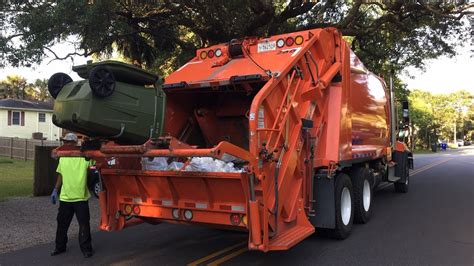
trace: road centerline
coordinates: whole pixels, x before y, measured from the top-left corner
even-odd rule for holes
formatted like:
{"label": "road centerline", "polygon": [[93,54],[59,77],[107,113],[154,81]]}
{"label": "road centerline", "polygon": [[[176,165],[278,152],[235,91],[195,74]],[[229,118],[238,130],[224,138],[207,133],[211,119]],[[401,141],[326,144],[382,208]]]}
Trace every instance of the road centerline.
{"label": "road centerline", "polygon": [[447,159],[446,159],[434,162],[434,163],[426,165],[421,168],[417,169],[410,173],[410,176],[412,176],[429,169],[436,166],[444,163],[453,159],[454,158],[449,158]]}
{"label": "road centerline", "polygon": [[196,266],[203,263],[211,260],[218,257],[219,256],[235,249],[247,244],[247,241],[245,241],[228,247],[221,250],[216,251],[204,257],[194,261],[187,264],[187,266]]}
{"label": "road centerline", "polygon": [[207,265],[210,266],[216,266],[222,264],[222,263],[227,261],[235,257],[236,257],[245,252],[249,250],[248,249],[247,247],[243,247],[243,248],[237,250],[227,255],[212,262]]}

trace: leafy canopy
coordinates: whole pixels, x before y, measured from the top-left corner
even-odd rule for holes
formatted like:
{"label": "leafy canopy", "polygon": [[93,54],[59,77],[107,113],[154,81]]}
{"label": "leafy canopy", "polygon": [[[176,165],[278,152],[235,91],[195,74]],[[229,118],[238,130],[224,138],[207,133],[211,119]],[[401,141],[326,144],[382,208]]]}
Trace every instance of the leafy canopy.
{"label": "leafy canopy", "polygon": [[430,143],[436,142],[438,138],[441,139],[454,141],[454,129],[456,124],[456,139],[470,138],[469,132],[474,131],[474,95],[467,91],[463,90],[447,94],[433,94],[427,91],[419,90],[413,90],[408,97],[410,104],[410,117],[412,124],[417,130],[415,142],[420,146],[424,146],[424,148],[428,148]]}
{"label": "leafy canopy", "polygon": [[48,91],[47,84],[47,80],[43,79],[36,79],[33,83],[29,83],[26,79],[20,76],[16,75],[9,75],[4,80],[0,80],[0,99],[5,98],[11,98],[27,100],[46,101],[52,101],[52,97],[50,95]]}
{"label": "leafy canopy", "polygon": [[[12,0],[0,2],[0,26],[4,29],[0,35],[0,66],[10,65],[15,66],[27,65],[40,62],[47,54],[62,60],[73,55],[110,55],[115,49],[131,62],[144,67],[168,73],[191,58],[196,48],[250,35],[267,35],[317,27],[336,27],[352,41],[352,47],[369,68],[379,74],[397,72],[407,66],[423,67],[423,60],[444,55],[454,55],[456,46],[473,38],[465,19],[472,23],[473,5],[465,1],[365,1],[361,0],[345,1],[335,0],[317,1],[297,0],[233,0],[149,1],[127,0],[61,0],[57,1],[35,0]],[[55,44],[73,39],[77,51],[60,57],[50,48]]]}

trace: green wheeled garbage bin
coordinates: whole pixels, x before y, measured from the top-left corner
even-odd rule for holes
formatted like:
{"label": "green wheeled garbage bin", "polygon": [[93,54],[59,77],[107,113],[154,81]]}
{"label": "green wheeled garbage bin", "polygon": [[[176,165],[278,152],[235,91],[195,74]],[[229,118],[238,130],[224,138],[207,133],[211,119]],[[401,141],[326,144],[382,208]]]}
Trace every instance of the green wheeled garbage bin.
{"label": "green wheeled garbage bin", "polygon": [[165,108],[165,95],[161,88],[159,77],[152,73],[124,63],[115,61],[106,61],[73,67],[74,71],[85,80],[74,81],[65,73],[56,73],[49,79],[48,86],[51,95],[55,98],[53,122],[57,126],[92,137],[113,140],[121,144],[142,144],[151,137],[159,136],[162,132]]}

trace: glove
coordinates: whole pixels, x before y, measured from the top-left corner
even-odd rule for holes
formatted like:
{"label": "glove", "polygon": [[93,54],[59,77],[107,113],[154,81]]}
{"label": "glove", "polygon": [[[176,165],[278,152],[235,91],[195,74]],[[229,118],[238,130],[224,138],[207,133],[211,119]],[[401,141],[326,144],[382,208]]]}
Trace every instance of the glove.
{"label": "glove", "polygon": [[58,198],[58,192],[56,188],[54,188],[50,197],[51,197],[52,204],[56,204],[56,202]]}

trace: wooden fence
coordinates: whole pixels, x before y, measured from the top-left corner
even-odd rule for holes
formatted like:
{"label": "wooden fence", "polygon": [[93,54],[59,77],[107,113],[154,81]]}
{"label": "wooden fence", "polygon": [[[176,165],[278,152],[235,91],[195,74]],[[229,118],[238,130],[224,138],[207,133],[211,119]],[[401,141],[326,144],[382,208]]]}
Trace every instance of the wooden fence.
{"label": "wooden fence", "polygon": [[11,158],[29,160],[34,160],[35,154],[35,146],[58,146],[62,143],[59,141],[37,140],[29,139],[16,138],[0,137],[0,156],[6,156]]}

